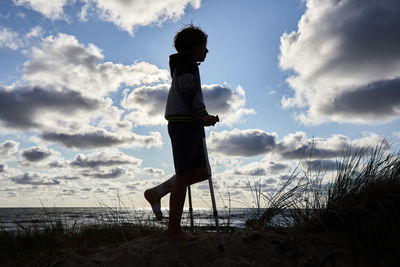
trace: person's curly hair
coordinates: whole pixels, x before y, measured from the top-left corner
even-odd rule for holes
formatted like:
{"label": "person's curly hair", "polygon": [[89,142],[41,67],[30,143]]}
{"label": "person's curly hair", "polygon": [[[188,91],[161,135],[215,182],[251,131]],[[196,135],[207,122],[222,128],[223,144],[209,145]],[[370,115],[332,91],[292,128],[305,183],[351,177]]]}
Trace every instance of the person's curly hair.
{"label": "person's curly hair", "polygon": [[205,32],[204,34],[203,30],[199,27],[195,26],[191,24],[182,29],[175,35],[174,40],[174,45],[177,51],[180,53],[187,51],[191,49],[195,46],[200,45],[205,43],[206,45],[208,36]]}

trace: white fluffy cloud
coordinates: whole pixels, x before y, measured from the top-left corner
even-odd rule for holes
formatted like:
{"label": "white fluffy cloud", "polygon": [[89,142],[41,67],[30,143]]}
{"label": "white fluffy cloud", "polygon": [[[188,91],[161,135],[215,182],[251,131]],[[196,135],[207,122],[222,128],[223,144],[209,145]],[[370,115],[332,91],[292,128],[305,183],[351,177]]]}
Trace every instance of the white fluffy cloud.
{"label": "white fluffy cloud", "polygon": [[[124,90],[124,97],[120,104],[127,109],[134,110],[124,118],[132,121],[138,125],[162,125],[167,123],[164,117],[165,106],[170,86],[170,84],[162,84],[154,86],[145,86],[136,88],[128,94],[128,90]],[[207,109],[210,114],[219,115],[221,124],[230,126],[241,121],[245,115],[255,114],[254,110],[245,107],[246,103],[245,91],[240,85],[234,90],[222,85],[215,84],[213,85],[202,85],[204,99]]]}
{"label": "white fluffy cloud", "polygon": [[118,0],[79,0],[13,0],[16,5],[32,9],[46,17],[52,20],[62,19],[67,20],[71,20],[64,12],[64,7],[69,4],[74,4],[77,2],[84,3],[79,15],[82,20],[86,20],[91,17],[113,23],[121,29],[126,31],[133,35],[134,31],[140,26],[145,26],[155,24],[160,24],[168,20],[177,20],[182,17],[187,6],[191,6],[196,9],[200,8],[201,0],[134,0],[130,1]]}
{"label": "white fluffy cloud", "polygon": [[278,163],[270,161],[264,160],[260,161],[262,162],[255,162],[248,164],[244,166],[238,167],[233,170],[233,174],[235,175],[256,176],[269,176],[269,177],[278,175],[286,173],[291,171],[292,166],[286,163]]}
{"label": "white fluffy cloud", "polygon": [[0,144],[0,160],[8,161],[13,159],[13,155],[18,152],[19,143],[12,140],[7,140],[1,143]]}
{"label": "white fluffy cloud", "polygon": [[132,34],[137,27],[141,26],[145,26],[156,23],[159,24],[167,20],[178,20],[184,13],[185,8],[190,5],[194,8],[200,8],[201,0],[142,0],[124,1],[120,0],[116,1],[102,0],[84,0],[86,4],[83,9],[83,17],[86,17],[87,11],[91,9],[100,14],[99,18],[113,23],[122,29]]}
{"label": "white fluffy cloud", "polygon": [[17,50],[22,44],[21,40],[20,39],[19,34],[11,30],[11,29],[0,27],[0,48],[4,48],[5,47],[9,48],[13,50]]}
{"label": "white fluffy cloud", "polygon": [[24,64],[24,78],[30,85],[44,87],[51,86],[59,90],[66,88],[79,92],[86,96],[94,98],[101,98],[112,92],[116,91],[123,83],[127,86],[136,86],[169,80],[169,75],[168,71],[157,68],[157,66],[144,62],[140,62],[129,65],[118,64],[110,62],[101,62],[103,56],[100,49],[92,44],[86,46],[80,43],[75,36],[60,33],[56,36],[49,36],[45,38],[39,47],[33,47],[29,53],[30,60]]}
{"label": "white fluffy cloud", "polygon": [[73,167],[97,169],[103,167],[116,166],[129,165],[138,166],[142,164],[142,160],[125,154],[119,151],[115,150],[109,150],[107,151],[97,152],[87,155],[83,154],[79,154],[75,156],[74,160],[68,164]]}
{"label": "white fluffy cloud", "polygon": [[302,109],[295,117],[305,124],[316,124],[328,121],[366,123],[391,121],[400,118],[400,81],[400,1],[349,0],[307,0],[307,10],[299,22],[297,31],[286,33],[281,37],[280,67],[285,70],[294,70],[295,74],[288,78],[289,85],[294,89],[294,96],[282,98],[282,105],[287,108],[292,107],[297,107]]}
{"label": "white fluffy cloud", "polygon": [[32,9],[43,14],[45,16],[53,20],[65,18],[63,7],[66,5],[68,1],[71,2],[71,0],[14,0],[14,3],[19,6],[24,6]]}
{"label": "white fluffy cloud", "polygon": [[162,125],[167,123],[164,116],[166,102],[170,85],[168,84],[160,84],[162,85],[151,86],[147,86],[136,88],[128,94],[128,90],[124,90],[124,97],[120,104],[127,110],[133,110],[124,118],[133,122],[137,125]]}
{"label": "white fluffy cloud", "polygon": [[[102,62],[103,56],[100,49],[92,44],[86,46],[80,43],[74,36],[62,34],[55,36],[49,36],[43,39],[41,43],[25,53],[30,59],[24,63],[22,80],[10,86],[0,87],[0,124],[4,129],[33,130],[39,133],[42,139],[60,144],[70,148],[77,148],[90,149],[100,147],[131,145],[138,147],[160,146],[162,143],[160,134],[140,135],[130,132],[132,125],[129,121],[121,120],[125,111],[114,105],[108,94],[117,91],[122,84],[129,86],[139,86],[159,82],[164,83],[170,79],[168,71],[160,69],[154,65],[144,62],[135,63],[131,65],[115,64],[111,62]],[[41,30],[34,28],[28,35],[33,37],[41,35]]]}

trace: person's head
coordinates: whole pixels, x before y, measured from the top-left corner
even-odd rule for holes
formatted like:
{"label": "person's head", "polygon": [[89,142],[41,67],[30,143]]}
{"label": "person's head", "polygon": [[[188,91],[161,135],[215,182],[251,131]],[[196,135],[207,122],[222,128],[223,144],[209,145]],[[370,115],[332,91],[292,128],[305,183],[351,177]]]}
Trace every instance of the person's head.
{"label": "person's head", "polygon": [[196,60],[202,62],[205,58],[208,52],[207,45],[207,40],[208,36],[198,27],[191,25],[185,27],[178,32],[175,36],[174,41],[174,45],[178,53],[189,53],[193,54]]}

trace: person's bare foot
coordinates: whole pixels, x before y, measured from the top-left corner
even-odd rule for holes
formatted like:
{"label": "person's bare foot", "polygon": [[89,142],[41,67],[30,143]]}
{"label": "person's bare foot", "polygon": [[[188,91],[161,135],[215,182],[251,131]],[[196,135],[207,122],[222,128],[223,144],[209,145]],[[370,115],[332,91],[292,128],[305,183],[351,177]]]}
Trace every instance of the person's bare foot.
{"label": "person's bare foot", "polygon": [[155,188],[153,188],[145,191],[144,194],[145,199],[149,202],[155,215],[157,220],[162,220],[161,203],[161,198],[158,196],[157,191]]}

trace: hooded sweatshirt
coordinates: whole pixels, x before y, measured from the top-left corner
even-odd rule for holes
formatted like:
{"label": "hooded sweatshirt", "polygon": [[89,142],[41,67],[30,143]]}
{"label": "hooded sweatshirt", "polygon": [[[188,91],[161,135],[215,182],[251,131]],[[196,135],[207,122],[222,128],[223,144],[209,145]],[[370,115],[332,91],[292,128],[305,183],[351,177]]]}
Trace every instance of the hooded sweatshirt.
{"label": "hooded sweatshirt", "polygon": [[188,54],[178,53],[176,54],[170,55],[170,60],[169,62],[172,81],[171,87],[169,91],[165,113],[165,117],[168,121],[191,122],[202,124],[201,117],[208,115],[204,102],[199,73],[198,64],[194,58]]}

